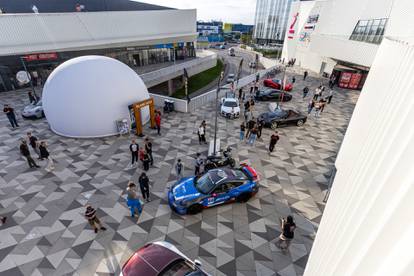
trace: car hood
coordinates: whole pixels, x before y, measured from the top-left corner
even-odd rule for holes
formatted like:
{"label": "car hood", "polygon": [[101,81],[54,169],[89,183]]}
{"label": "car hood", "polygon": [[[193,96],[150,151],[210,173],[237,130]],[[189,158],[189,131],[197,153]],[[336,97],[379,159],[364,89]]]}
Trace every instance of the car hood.
{"label": "car hood", "polygon": [[177,184],[172,188],[173,195],[175,200],[181,200],[198,197],[201,195],[199,191],[196,188],[194,184],[194,177],[189,177],[191,178],[185,178],[183,179]]}

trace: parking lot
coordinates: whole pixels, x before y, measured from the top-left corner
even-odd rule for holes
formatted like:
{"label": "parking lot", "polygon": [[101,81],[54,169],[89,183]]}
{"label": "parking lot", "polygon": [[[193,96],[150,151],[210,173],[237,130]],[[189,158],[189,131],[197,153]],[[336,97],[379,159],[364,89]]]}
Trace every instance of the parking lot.
{"label": "parking lot", "polygon": [[[309,117],[304,126],[279,128],[280,139],[273,154],[267,152],[271,129],[264,129],[262,137],[253,147],[239,141],[239,126],[242,119],[231,120],[220,117],[218,121],[219,135],[222,146],[231,146],[237,162],[247,162],[259,172],[261,189],[258,194],[246,203],[235,203],[208,209],[197,215],[178,216],[169,209],[166,196],[167,187],[175,182],[174,165],[179,157],[185,165],[184,177],[193,173],[195,153],[207,154],[208,145],[199,145],[196,131],[202,120],[207,122],[207,140],[213,137],[215,107],[212,103],[193,114],[173,113],[163,115],[160,138],[154,130],[146,128],[144,133],[152,139],[155,162],[148,172],[151,183],[151,202],[145,204],[141,216],[137,219],[130,218],[124,195],[128,180],[136,181],[143,168],[127,169],[130,160],[129,143],[133,136],[96,139],[73,139],[57,136],[50,131],[46,120],[24,120],[17,114],[21,128],[10,130],[6,115],[0,116],[0,196],[1,214],[8,216],[7,224],[0,227],[0,273],[6,275],[62,275],[66,274],[85,275],[119,275],[121,265],[139,248],[151,241],[165,240],[174,244],[190,258],[201,260],[204,269],[214,275],[302,275],[324,207],[324,199],[330,172],[360,92],[336,88],[332,103],[326,107],[320,118]],[[51,153],[56,162],[56,170],[49,174],[43,169],[29,169],[25,160],[21,158],[18,148],[20,138],[24,137],[27,131],[48,142]],[[291,108],[304,112],[314,90],[322,80],[310,76],[304,83],[298,75],[292,94],[294,100],[283,104],[283,108]],[[289,251],[284,253],[274,245],[280,232],[279,218],[293,213],[298,228]],[[86,202],[97,208],[99,217],[108,230],[95,234],[83,216]],[[27,91],[0,93],[0,103],[10,103],[18,113],[27,103]],[[268,110],[268,103],[256,103],[255,115]],[[312,90],[306,99],[302,100],[302,89],[306,83]],[[143,146],[143,138],[138,138],[138,143]],[[45,166],[45,161],[38,161],[41,166]]]}

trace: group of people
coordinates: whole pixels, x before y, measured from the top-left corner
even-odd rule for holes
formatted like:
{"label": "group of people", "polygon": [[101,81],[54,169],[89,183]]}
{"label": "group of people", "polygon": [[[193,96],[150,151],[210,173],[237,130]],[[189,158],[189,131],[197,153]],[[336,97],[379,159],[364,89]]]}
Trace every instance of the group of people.
{"label": "group of people", "polygon": [[[334,93],[332,89],[330,89],[329,93],[326,97],[322,97],[326,87],[322,84],[316,88],[312,98],[308,103],[308,114],[310,115],[313,110],[315,110],[314,115],[315,117],[319,117],[323,111],[326,105],[331,103],[333,97],[333,93]],[[303,98],[304,100],[307,96],[309,92],[309,88],[310,87],[306,86],[303,89]],[[305,70],[304,76],[304,80],[306,79],[307,73]]]}
{"label": "group of people", "polygon": [[262,135],[262,130],[264,126],[264,121],[259,119],[259,118],[255,120],[253,116],[251,116],[247,123],[243,122],[241,123],[240,128],[240,141],[243,141],[246,137],[246,141],[249,145],[253,146],[257,138],[260,139]]}
{"label": "group of people", "polygon": [[20,147],[19,147],[21,155],[26,159],[30,168],[41,168],[35,161],[32,157],[30,152],[29,145],[32,149],[38,156],[38,160],[47,160],[48,162],[45,170],[49,172],[55,169],[53,158],[50,155],[47,145],[45,141],[39,141],[39,139],[30,132],[27,132],[27,141],[24,137],[21,141]]}
{"label": "group of people", "polygon": [[129,147],[131,154],[131,167],[137,166],[138,164],[138,158],[142,163],[143,169],[148,172],[150,165],[152,166],[154,161],[153,156],[152,143],[148,137],[144,140],[145,142],[144,147],[139,147],[138,143],[137,145],[136,139],[132,139],[131,143]]}
{"label": "group of people", "polygon": [[[140,215],[142,211],[142,208],[140,200],[137,193],[137,187],[135,183],[131,181],[129,181],[127,187],[126,191],[127,197],[127,205],[130,209],[131,215],[131,217],[135,217],[135,210],[137,210]],[[143,200],[149,203],[150,199],[150,184],[149,186],[150,181],[148,177],[145,172],[142,172],[138,180],[142,196]]]}

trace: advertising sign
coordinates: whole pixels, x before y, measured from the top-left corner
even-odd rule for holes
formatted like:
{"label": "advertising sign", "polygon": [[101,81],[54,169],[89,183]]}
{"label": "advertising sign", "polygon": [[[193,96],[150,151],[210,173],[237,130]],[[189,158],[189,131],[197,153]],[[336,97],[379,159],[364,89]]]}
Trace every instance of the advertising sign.
{"label": "advertising sign", "polygon": [[292,39],[294,38],[295,28],[296,23],[298,19],[299,13],[297,12],[293,17],[293,18],[288,31],[289,35],[288,33],[288,39]]}
{"label": "advertising sign", "polygon": [[37,54],[32,54],[24,56],[22,57],[27,61],[35,61],[50,60],[54,60],[58,59],[58,57],[57,53],[39,53]]}
{"label": "advertising sign", "polygon": [[352,74],[353,73],[347,72],[342,72],[339,80],[339,87],[348,88],[350,80],[351,80]]}
{"label": "advertising sign", "polygon": [[360,81],[362,77],[362,74],[360,73],[353,73],[349,82],[349,88],[352,89],[357,89],[359,85]]}

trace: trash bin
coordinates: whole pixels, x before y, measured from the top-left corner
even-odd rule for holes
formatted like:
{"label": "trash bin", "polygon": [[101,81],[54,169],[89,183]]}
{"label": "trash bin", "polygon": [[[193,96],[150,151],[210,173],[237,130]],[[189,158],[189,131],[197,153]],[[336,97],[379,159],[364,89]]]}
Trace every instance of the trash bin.
{"label": "trash bin", "polygon": [[171,112],[175,110],[174,103],[174,101],[167,99],[165,99],[164,102],[164,111],[167,112]]}

